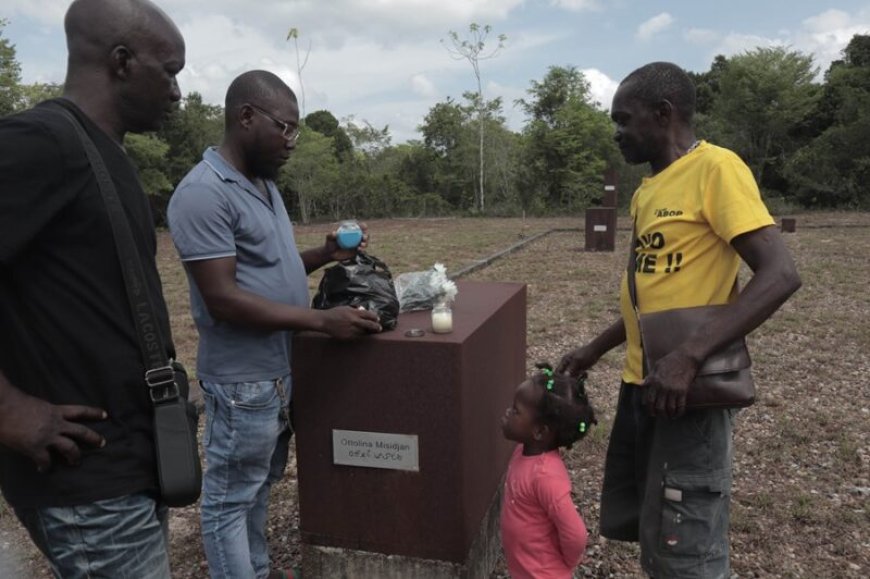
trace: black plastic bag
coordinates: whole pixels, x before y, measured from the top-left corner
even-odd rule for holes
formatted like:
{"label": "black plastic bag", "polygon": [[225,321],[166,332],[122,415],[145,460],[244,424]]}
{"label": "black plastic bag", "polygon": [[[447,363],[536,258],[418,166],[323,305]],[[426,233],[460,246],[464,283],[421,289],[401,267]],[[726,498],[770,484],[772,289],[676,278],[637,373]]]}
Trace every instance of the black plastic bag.
{"label": "black plastic bag", "polygon": [[362,307],[377,314],[381,325],[386,330],[394,329],[397,325],[399,310],[399,303],[390,271],[382,261],[375,257],[359,251],[354,257],[343,261],[325,270],[312,304],[315,309],[328,309],[339,306]]}

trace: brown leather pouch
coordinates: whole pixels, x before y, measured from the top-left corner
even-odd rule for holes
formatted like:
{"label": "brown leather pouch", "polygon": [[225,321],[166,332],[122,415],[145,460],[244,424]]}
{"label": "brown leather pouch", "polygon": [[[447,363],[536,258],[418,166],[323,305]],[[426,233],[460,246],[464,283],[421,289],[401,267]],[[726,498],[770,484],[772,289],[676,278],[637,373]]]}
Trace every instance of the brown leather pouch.
{"label": "brown leather pouch", "polygon": [[[749,406],[755,402],[755,388],[750,369],[751,363],[744,337],[727,345],[707,358],[702,365],[687,395],[687,408],[736,408]],[[721,306],[720,305],[674,309],[639,315],[646,373],[651,370],[656,362],[684,342],[698,326],[703,325]]]}

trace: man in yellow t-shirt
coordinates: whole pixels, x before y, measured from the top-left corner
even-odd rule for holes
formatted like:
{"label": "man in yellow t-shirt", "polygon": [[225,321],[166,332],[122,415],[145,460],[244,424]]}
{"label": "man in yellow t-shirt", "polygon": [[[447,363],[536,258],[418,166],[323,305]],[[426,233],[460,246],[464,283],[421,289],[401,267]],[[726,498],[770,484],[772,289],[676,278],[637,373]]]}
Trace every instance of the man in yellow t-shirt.
{"label": "man in yellow t-shirt", "polygon": [[[577,375],[594,365],[603,354],[627,341],[627,351],[618,406],[607,454],[601,504],[600,533],[607,538],[640,542],[643,571],[654,577],[730,577],[728,534],[731,477],[733,409],[685,410],[686,394],[701,364],[711,353],[762,324],[800,287],[800,279],[747,166],[732,152],[696,139],[692,127],[696,89],[687,74],[675,64],[656,62],[637,69],[622,81],[612,101],[611,116],[616,125],[615,138],[628,164],[650,163],[651,172],[632,197],[631,214],[635,222],[636,282],[638,307],[641,313],[713,304],[729,304],[685,342],[657,362],[648,375],[643,374],[638,325],[623,276],[620,319],[587,344],[565,354],[557,370]],[[737,293],[736,281],[741,259],[753,270],[753,278]]]}

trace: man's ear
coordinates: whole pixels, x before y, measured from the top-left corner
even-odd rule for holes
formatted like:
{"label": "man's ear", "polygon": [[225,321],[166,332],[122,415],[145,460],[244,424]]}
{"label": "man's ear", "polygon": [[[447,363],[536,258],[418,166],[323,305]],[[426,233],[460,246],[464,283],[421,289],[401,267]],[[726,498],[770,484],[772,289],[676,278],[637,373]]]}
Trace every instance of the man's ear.
{"label": "man's ear", "polygon": [[254,114],[254,110],[249,104],[244,104],[239,107],[237,114],[237,119],[240,126],[246,129],[250,127],[251,125]]}
{"label": "man's ear", "polygon": [[666,126],[670,124],[674,113],[674,108],[672,103],[668,99],[664,99],[655,105],[655,116],[660,126]]}
{"label": "man's ear", "polygon": [[116,45],[111,52],[111,63],[114,74],[121,79],[125,79],[129,78],[131,67],[131,62],[135,55],[125,45]]}

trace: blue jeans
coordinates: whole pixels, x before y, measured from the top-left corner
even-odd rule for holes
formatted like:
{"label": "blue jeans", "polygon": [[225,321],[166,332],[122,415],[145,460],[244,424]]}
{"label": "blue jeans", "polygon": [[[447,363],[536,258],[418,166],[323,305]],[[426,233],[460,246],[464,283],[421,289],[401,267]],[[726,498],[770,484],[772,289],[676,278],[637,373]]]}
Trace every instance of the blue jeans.
{"label": "blue jeans", "polygon": [[146,494],[140,493],[77,506],[15,509],[16,515],[28,531],[35,544],[47,558],[55,577],[66,579],[168,579],[170,575],[168,552],[168,509]]}
{"label": "blue jeans", "polygon": [[269,574],[269,554],[265,532],[269,493],[272,484],[280,479],[286,466],[291,430],[287,422],[288,404],[292,389],[289,375],[276,380],[228,384],[202,382],[206,411],[206,422],[203,443],[206,461],[201,506],[202,533],[210,574],[213,579],[259,579]]}

